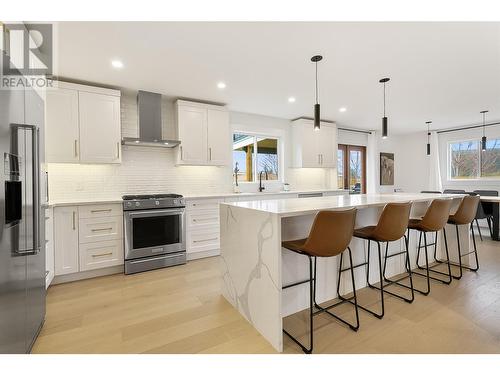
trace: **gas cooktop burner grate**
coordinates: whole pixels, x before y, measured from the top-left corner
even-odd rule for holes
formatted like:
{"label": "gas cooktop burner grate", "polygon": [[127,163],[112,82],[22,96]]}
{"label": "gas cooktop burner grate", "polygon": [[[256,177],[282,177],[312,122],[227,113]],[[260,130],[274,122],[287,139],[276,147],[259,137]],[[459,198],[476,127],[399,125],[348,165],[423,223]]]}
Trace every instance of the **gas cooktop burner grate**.
{"label": "gas cooktop burner grate", "polygon": [[122,196],[123,201],[124,200],[142,200],[152,199],[173,198],[181,198],[184,196],[177,194],[145,194],[143,195],[126,195]]}

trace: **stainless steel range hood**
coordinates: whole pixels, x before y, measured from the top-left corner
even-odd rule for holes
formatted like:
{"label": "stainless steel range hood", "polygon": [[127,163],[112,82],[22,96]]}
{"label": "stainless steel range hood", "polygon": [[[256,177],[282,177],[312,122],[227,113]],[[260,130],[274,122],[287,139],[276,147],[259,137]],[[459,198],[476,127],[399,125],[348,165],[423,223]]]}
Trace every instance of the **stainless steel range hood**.
{"label": "stainless steel range hood", "polygon": [[138,118],[139,138],[125,137],[122,138],[122,145],[148,146],[170,148],[178,146],[181,142],[177,140],[162,139],[161,94],[144,91],[138,91],[137,101],[138,107]]}

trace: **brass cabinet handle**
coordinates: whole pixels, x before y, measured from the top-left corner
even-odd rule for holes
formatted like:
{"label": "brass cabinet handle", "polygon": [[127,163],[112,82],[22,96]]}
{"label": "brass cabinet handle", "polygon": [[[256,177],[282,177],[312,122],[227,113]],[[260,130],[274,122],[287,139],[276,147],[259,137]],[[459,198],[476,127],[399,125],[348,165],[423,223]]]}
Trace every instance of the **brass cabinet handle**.
{"label": "brass cabinet handle", "polygon": [[198,219],[194,219],[193,217],[192,221],[194,222],[196,222],[201,221],[199,222],[206,221],[217,220],[220,218],[216,217],[211,217],[210,218]]}
{"label": "brass cabinet handle", "polygon": [[110,212],[113,210],[111,209],[98,209],[96,210],[91,210],[91,213],[108,212]]}
{"label": "brass cabinet handle", "polygon": [[73,230],[76,230],[76,213],[74,210],[72,213],[72,220]]}
{"label": "brass cabinet handle", "polygon": [[111,230],[114,228],[110,227],[108,228],[101,228],[91,229],[92,232],[105,231]]}
{"label": "brass cabinet handle", "polygon": [[95,257],[100,257],[112,255],[114,253],[112,252],[108,252],[110,253],[96,254],[92,254],[92,257],[97,258]]}
{"label": "brass cabinet handle", "polygon": [[178,146],[180,147],[180,159],[183,160],[183,150],[182,146]]}
{"label": "brass cabinet handle", "polygon": [[117,159],[121,158],[120,157],[120,142],[117,142]]}
{"label": "brass cabinet handle", "polygon": [[200,240],[193,240],[193,243],[207,242],[210,241],[218,240],[218,237],[213,237],[215,238],[211,238]]}
{"label": "brass cabinet handle", "polygon": [[209,149],[209,160],[211,161],[212,160],[212,156],[211,147]]}
{"label": "brass cabinet handle", "polygon": [[78,140],[75,139],[74,144],[74,156],[77,157],[78,157]]}

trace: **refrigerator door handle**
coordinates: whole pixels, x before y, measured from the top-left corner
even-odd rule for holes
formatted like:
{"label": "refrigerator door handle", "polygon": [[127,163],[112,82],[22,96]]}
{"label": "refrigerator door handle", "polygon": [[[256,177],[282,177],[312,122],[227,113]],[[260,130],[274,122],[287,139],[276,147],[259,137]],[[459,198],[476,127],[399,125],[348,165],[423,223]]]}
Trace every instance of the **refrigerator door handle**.
{"label": "refrigerator door handle", "polygon": [[40,174],[39,151],[39,130],[36,125],[22,124],[11,124],[11,128],[16,130],[21,129],[27,129],[31,131],[32,139],[31,146],[32,144],[32,165],[33,195],[32,199],[33,205],[33,245],[31,249],[20,251],[16,251],[17,254],[26,256],[29,255],[34,255],[39,253],[41,248],[40,241]]}

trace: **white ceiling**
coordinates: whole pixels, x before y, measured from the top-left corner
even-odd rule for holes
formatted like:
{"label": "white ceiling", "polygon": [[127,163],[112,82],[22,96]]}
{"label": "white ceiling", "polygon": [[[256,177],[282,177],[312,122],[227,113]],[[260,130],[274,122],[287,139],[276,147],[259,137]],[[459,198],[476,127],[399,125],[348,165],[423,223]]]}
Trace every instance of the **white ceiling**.
{"label": "white ceiling", "polygon": [[[311,116],[314,102],[314,66],[309,57],[321,53],[325,59],[319,64],[320,98],[323,118],[336,121],[341,126],[370,129],[379,129],[382,106],[382,88],[378,80],[386,76],[391,78],[387,88],[387,111],[391,133],[411,132],[425,129],[425,121],[432,120],[435,129],[481,122],[479,110],[490,109],[487,121],[500,120],[500,23],[257,23],[87,22],[63,22],[58,25],[56,57],[56,74],[63,77],[117,86],[124,88],[149,90],[171,96],[227,103],[231,110],[292,119],[301,116]],[[110,66],[111,59],[121,59],[125,67],[118,71]],[[225,91],[215,87],[220,80],[227,84]],[[297,98],[295,104],[287,103],[290,96]],[[346,107],[347,111],[340,114],[339,107]]]}

